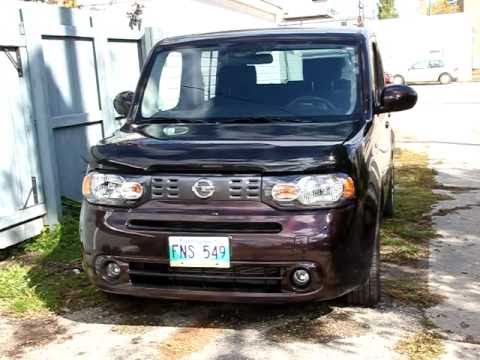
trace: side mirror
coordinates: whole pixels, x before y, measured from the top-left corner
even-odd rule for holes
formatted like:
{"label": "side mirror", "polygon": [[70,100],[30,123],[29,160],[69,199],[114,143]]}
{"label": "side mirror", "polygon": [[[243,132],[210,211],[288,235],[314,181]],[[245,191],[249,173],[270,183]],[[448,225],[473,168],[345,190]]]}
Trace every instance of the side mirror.
{"label": "side mirror", "polygon": [[128,114],[132,105],[134,96],[134,93],[130,91],[125,91],[120,93],[115,97],[113,102],[114,108],[119,115],[126,117]]}
{"label": "side mirror", "polygon": [[390,85],[385,87],[382,93],[381,98],[381,106],[377,108],[376,113],[381,113],[394,112],[406,110],[414,107],[417,101],[418,96],[415,90],[409,86],[405,85]]}

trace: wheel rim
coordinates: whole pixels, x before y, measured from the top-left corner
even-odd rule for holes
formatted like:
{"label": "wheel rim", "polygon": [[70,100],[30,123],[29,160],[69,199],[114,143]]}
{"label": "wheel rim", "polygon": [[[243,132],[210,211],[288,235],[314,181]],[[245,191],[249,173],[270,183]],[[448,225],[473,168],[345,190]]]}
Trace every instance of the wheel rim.
{"label": "wheel rim", "polygon": [[394,79],[394,84],[398,85],[402,85],[404,83],[404,79],[400,76],[395,76]]}
{"label": "wheel rim", "polygon": [[440,82],[443,84],[447,84],[451,82],[451,79],[449,75],[448,75],[445,74],[440,77]]}

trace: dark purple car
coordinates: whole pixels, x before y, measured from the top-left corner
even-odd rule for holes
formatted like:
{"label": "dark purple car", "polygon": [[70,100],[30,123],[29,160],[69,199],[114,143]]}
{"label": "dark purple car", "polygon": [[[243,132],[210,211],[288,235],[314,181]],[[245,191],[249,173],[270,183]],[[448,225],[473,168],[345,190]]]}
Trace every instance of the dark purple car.
{"label": "dark purple car", "polygon": [[381,58],[374,38],[363,30],[277,29],[228,32],[164,39],[153,48],[143,70],[136,92],[123,92],[114,100],[117,112],[127,117],[127,123],[113,135],[92,148],[89,169],[84,181],[81,232],[85,268],[94,285],[108,292],[158,298],[218,301],[287,302],[333,299],[346,294],[351,304],[374,305],[379,299],[379,225],[383,216],[393,214],[393,133],[385,113],[408,109],[415,105],[418,96],[410,87],[402,85],[385,86]]}

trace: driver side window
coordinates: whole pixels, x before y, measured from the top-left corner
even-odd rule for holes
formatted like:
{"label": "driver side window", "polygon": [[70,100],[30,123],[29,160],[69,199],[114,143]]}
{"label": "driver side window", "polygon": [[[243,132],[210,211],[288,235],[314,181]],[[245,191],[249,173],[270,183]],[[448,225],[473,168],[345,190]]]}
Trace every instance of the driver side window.
{"label": "driver side window", "polygon": [[418,62],[412,65],[412,69],[416,70],[425,69],[427,68],[427,62],[425,61],[420,61],[422,62]]}

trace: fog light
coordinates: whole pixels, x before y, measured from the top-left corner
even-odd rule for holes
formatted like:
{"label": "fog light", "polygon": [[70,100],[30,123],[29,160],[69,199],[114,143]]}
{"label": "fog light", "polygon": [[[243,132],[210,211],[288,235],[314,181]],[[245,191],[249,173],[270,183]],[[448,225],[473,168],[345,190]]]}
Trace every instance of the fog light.
{"label": "fog light", "polygon": [[292,278],[295,285],[301,287],[305,287],[310,281],[310,275],[308,271],[304,269],[298,269],[293,272]]}
{"label": "fog light", "polygon": [[105,268],[106,274],[109,278],[114,279],[118,278],[120,276],[121,270],[120,266],[117,263],[113,262],[108,262]]}

